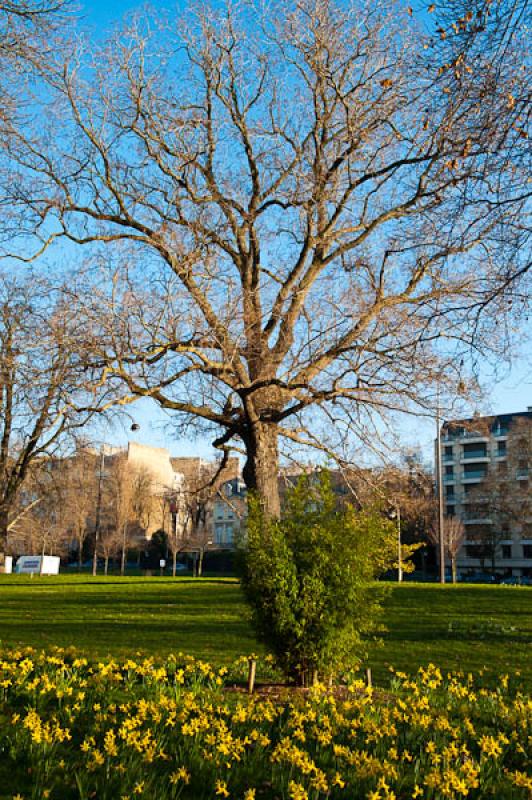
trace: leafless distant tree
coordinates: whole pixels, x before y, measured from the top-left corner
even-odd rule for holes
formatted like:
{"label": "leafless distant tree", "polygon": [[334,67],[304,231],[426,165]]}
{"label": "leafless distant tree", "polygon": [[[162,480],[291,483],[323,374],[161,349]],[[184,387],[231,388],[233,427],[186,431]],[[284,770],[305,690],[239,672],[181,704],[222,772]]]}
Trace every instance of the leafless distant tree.
{"label": "leafless distant tree", "polygon": [[148,524],[148,517],[152,502],[152,478],[148,470],[139,468],[129,463],[125,455],[111,459],[106,478],[106,515],[109,527],[113,529],[115,540],[119,543],[121,576],[125,574],[127,555],[131,542],[131,537],[134,532],[144,531]]}
{"label": "leafless distant tree", "polygon": [[61,517],[62,523],[69,535],[71,541],[75,543],[78,561],[78,569],[82,566],[85,542],[94,534],[95,518],[97,507],[98,475],[98,455],[89,448],[81,448],[67,458],[58,459],[54,466],[54,479],[58,489]]}
{"label": "leafless distant tree", "polygon": [[[83,369],[79,348],[80,322],[75,309],[65,297],[64,291],[50,282],[31,274],[21,278],[12,278],[0,273],[0,568],[3,562],[8,530],[14,514],[19,515],[25,510],[20,507],[21,491],[34,466],[38,465],[54,454],[58,454],[78,429],[90,420],[91,412],[78,413],[73,410],[72,403],[82,403],[85,399]],[[28,506],[40,499],[32,494],[27,500]],[[84,499],[78,497],[73,507],[75,511]]]}
{"label": "leafless distant tree", "polygon": [[108,575],[109,563],[110,559],[116,558],[122,552],[123,538],[120,532],[113,526],[106,526],[101,529],[98,544],[98,556],[104,559],[104,574]]}
{"label": "leafless distant tree", "polygon": [[72,536],[66,524],[66,509],[63,499],[60,482],[51,467],[53,462],[46,457],[32,465],[29,476],[25,481],[23,490],[19,493],[9,526],[7,551],[14,555],[28,554],[55,555],[65,556],[68,551]]}
{"label": "leafless distant tree", "polygon": [[[446,558],[449,559],[451,566],[452,582],[456,584],[457,578],[456,560],[459,551],[465,540],[466,529],[461,519],[455,516],[449,516],[444,518],[443,535],[443,541]],[[440,541],[439,526],[436,524],[427,528],[427,533],[430,540],[435,547],[439,547]]]}
{"label": "leafless distant tree", "polygon": [[6,141],[4,158],[17,177],[9,199],[34,225],[43,249],[61,238],[90,247],[96,256],[107,244],[124,265],[106,282],[87,319],[102,380],[127,387],[124,401],[147,395],[182,419],[219,432],[214,445],[226,452],[236,444],[246,455],[244,478],[249,489],[258,490],[269,513],[279,513],[278,468],[279,439],[330,450],[355,433],[372,445],[369,414],[429,407],[434,381],[452,392],[458,383],[460,358],[498,348],[501,342],[499,318],[527,275],[525,210],[528,197],[530,74],[525,68],[526,1],[452,0],[429,10],[430,27],[393,3],[307,1],[268,5],[265,16],[250,3],[186,12],[184,25],[155,26],[138,19],[102,47],[91,43],[48,74],[53,98],[36,126],[19,127]]}

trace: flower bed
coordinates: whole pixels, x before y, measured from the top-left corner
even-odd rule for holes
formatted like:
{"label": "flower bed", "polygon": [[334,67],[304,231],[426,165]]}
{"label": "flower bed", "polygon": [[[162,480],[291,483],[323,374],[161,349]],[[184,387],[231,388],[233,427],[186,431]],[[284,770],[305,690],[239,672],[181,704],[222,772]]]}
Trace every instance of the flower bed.
{"label": "flower bed", "polygon": [[146,659],[94,663],[67,651],[40,652],[21,650],[0,652],[0,798],[67,800],[74,798],[102,800],[234,798],[249,800],[345,798],[373,800],[411,798],[529,798],[532,788],[526,757],[532,702],[519,690],[517,679],[502,675],[497,690],[484,688],[481,675],[442,675],[436,666],[421,669],[413,679],[397,672],[390,691],[383,695],[353,678],[342,692],[319,687],[305,693],[287,691],[283,697],[225,691],[242,672],[245,658],[228,671],[179,655],[160,663]]}

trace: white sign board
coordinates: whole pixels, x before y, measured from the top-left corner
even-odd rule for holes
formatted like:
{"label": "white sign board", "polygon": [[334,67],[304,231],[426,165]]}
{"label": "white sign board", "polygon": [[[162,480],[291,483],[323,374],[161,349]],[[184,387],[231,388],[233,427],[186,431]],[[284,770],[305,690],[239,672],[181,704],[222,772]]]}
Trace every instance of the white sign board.
{"label": "white sign board", "polygon": [[160,559],[160,569],[165,568],[166,564],[166,560],[162,559]]}
{"label": "white sign board", "polygon": [[60,558],[57,556],[21,556],[17,561],[15,571],[19,574],[33,574],[56,575],[59,573]]}

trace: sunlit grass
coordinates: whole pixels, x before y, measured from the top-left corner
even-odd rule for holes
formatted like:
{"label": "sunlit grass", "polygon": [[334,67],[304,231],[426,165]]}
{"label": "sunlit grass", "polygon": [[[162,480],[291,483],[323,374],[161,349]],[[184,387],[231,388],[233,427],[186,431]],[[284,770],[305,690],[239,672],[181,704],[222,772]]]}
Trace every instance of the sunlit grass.
{"label": "sunlit grass", "polygon": [[[161,656],[180,650],[220,665],[228,663],[243,653],[261,652],[249,622],[249,615],[237,581],[233,579],[151,578],[95,578],[78,575],[53,577],[0,576],[0,640],[4,645],[75,646],[91,656],[127,656],[139,652]],[[532,589],[523,587],[467,585],[441,587],[437,585],[408,583],[401,586],[391,585],[383,618],[386,629],[383,646],[371,644],[364,666],[370,666],[378,683],[386,681],[389,664],[406,671],[415,671],[419,665],[435,662],[444,670],[479,670],[485,667],[492,673],[521,670],[525,679],[532,681],[532,667],[529,655],[532,638]]]}

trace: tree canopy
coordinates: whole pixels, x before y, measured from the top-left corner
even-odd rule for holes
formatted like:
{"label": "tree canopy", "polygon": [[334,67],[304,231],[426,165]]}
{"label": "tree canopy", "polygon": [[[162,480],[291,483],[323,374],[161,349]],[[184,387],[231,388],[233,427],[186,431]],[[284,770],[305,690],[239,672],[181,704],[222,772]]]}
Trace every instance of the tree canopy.
{"label": "tree canopy", "polygon": [[[431,7],[422,19],[393,3],[306,1],[270,5],[266,15],[249,3],[188,10],[183,19],[157,25],[140,16],[102,45],[74,43],[46,69],[50,98],[36,121],[12,126],[3,151],[10,179],[3,192],[39,240],[38,252],[63,239],[106,261],[107,277],[84,305],[96,378],[118,388],[123,403],[147,395],[184,420],[214,431],[216,447],[241,447],[246,456],[244,475],[248,487],[259,491],[273,514],[278,513],[277,468],[279,439],[331,449],[351,434],[367,435],[368,414],[428,406],[435,381],[453,390],[461,378],[460,359],[503,347],[497,318],[528,272],[526,226],[530,77],[525,68],[525,2],[451,0]],[[327,439],[317,432],[328,424]]]}

